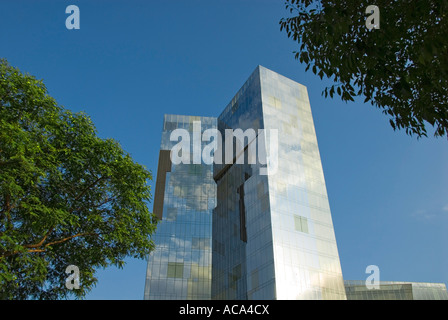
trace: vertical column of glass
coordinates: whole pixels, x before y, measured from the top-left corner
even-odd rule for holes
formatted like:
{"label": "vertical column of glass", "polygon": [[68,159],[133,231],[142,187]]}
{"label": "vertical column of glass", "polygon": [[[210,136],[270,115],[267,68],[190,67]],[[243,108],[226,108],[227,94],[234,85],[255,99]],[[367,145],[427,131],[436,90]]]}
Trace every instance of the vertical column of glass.
{"label": "vertical column of glass", "polygon": [[306,87],[260,66],[264,126],[266,130],[274,129],[278,130],[278,168],[276,173],[268,176],[270,209],[275,267],[276,299],[346,299],[339,258],[317,141]]}
{"label": "vertical column of glass", "polygon": [[[211,237],[212,219],[212,211],[215,206],[216,196],[216,186],[213,180],[213,166],[204,164],[193,164],[193,154],[190,154],[190,163],[171,164],[171,171],[166,174],[165,191],[163,205],[163,214],[162,219],[159,223],[154,238],[156,248],[150,255],[148,259],[147,275],[144,298],[153,300],[162,299],[211,299],[211,259],[212,241]],[[191,138],[193,135],[193,124],[196,120],[201,123],[201,132],[207,129],[216,128],[216,118],[173,115],[165,115],[161,146],[161,150],[171,150],[179,141],[170,141],[170,134],[176,129],[185,129]],[[193,139],[190,139],[190,152],[193,151]],[[206,143],[201,142],[201,151]]]}
{"label": "vertical column of glass", "polygon": [[[214,172],[217,185],[217,206],[213,215],[213,272],[212,299],[275,299],[274,270],[267,178],[259,173],[260,162],[249,164],[248,157],[249,147],[244,153],[244,159],[243,164],[234,163],[230,164],[215,165]],[[251,131],[257,136],[258,130],[263,128],[263,117],[262,112],[259,68],[257,68],[218,118],[218,128],[224,138],[226,129],[236,130],[240,129],[248,135]],[[245,137],[244,147],[251,143],[257,144],[257,139],[250,141]],[[233,152],[236,150],[225,150]]]}

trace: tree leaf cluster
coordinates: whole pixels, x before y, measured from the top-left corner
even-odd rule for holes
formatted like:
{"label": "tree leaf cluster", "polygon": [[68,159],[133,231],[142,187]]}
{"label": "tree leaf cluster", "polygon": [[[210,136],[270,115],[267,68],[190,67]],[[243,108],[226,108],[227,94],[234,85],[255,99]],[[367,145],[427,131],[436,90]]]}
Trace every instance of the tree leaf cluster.
{"label": "tree leaf cluster", "polygon": [[[43,82],[10,66],[6,60],[0,59],[0,299],[56,299],[74,297],[82,298],[96,283],[95,273],[97,269],[113,265],[123,268],[125,257],[143,258],[155,247],[150,237],[156,229],[156,218],[147,209],[151,198],[149,182],[152,178],[151,172],[131,158],[114,139],[100,139],[91,120],[85,113],[74,113],[62,107],[49,95]],[[76,265],[80,271],[80,289],[70,291],[64,286],[68,275],[64,272],[69,265]]]}
{"label": "tree leaf cluster", "polygon": [[[434,127],[434,136],[448,136],[448,0],[394,0],[362,1],[352,0],[330,1],[286,0],[286,8],[292,16],[281,19],[279,28],[300,46],[294,53],[296,58],[321,79],[325,77],[333,80],[334,85],[323,89],[323,95],[332,97],[337,94],[344,101],[354,101],[356,97],[360,97],[386,114],[393,129],[404,129],[408,135],[427,136],[427,125]],[[366,26],[366,8],[373,4],[379,7],[380,13],[380,28],[369,30]]]}

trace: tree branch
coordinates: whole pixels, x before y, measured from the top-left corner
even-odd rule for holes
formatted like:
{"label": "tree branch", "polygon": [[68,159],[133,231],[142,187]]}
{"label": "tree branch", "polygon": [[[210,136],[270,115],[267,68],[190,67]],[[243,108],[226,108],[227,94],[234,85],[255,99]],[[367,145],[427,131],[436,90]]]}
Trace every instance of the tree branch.
{"label": "tree branch", "polygon": [[47,238],[49,234],[53,231],[54,227],[51,227],[41,240],[41,241],[36,244],[30,245],[24,245],[24,247],[29,248],[35,248],[40,246],[43,245],[43,244]]}
{"label": "tree branch", "polygon": [[93,182],[79,194],[76,196],[74,200],[76,201],[80,199],[86,192],[98,183],[103,180],[108,179],[111,177],[106,177],[102,176]]}
{"label": "tree branch", "polygon": [[71,240],[71,239],[83,236],[92,235],[97,235],[97,233],[92,232],[88,233],[79,233],[75,235],[64,238],[56,241],[50,242],[43,247],[48,247],[48,246],[65,242]]}
{"label": "tree branch", "polygon": [[20,159],[12,159],[10,160],[4,161],[0,161],[0,166],[4,166],[16,163],[19,163],[23,161]]}
{"label": "tree branch", "polygon": [[7,230],[11,230],[13,225],[12,222],[10,211],[15,207],[11,205],[11,198],[10,194],[7,194],[5,197],[5,202],[3,210],[1,211],[2,217],[6,212],[7,224]]}
{"label": "tree branch", "polygon": [[80,211],[81,209],[85,209],[98,208],[114,200],[116,200],[116,197],[110,197],[112,198],[107,197],[104,201],[99,203],[100,204],[92,205],[88,207],[85,205],[79,206],[81,207],[75,208],[70,210],[70,213],[72,213],[76,211]]}
{"label": "tree branch", "polygon": [[[100,236],[97,233],[93,232],[87,232],[85,233],[79,233],[65,238],[50,242],[44,245],[43,248],[40,248],[47,237],[48,234],[44,236],[44,237],[38,244],[30,245],[24,245],[23,247],[27,248],[31,248],[25,252],[29,253],[40,252],[45,252],[47,247],[53,245],[62,243],[78,237],[92,235]],[[21,252],[17,249],[16,251],[10,252],[5,251],[1,253],[0,254],[0,258],[2,258],[15,255]]]}

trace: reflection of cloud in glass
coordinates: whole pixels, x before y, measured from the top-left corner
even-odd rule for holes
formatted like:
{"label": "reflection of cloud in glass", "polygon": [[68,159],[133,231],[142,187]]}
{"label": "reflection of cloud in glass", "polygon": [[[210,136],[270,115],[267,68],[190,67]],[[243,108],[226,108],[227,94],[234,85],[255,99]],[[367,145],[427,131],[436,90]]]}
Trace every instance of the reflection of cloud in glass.
{"label": "reflection of cloud in glass", "polygon": [[[165,193],[163,205],[163,216],[158,226],[155,237],[156,249],[150,256],[148,263],[148,275],[158,274],[157,280],[148,278],[148,285],[144,297],[158,299],[210,299],[211,276],[211,212],[215,205],[215,193],[216,187],[212,175],[213,166],[197,164],[182,164],[176,165],[172,163],[171,172],[166,172]],[[194,121],[201,122],[201,130],[216,127],[216,118],[210,118],[170,115],[166,115],[164,125],[164,131],[162,135],[161,149],[168,150],[178,142],[170,142],[170,132],[178,128],[192,132]],[[193,152],[192,140],[190,152]]]}

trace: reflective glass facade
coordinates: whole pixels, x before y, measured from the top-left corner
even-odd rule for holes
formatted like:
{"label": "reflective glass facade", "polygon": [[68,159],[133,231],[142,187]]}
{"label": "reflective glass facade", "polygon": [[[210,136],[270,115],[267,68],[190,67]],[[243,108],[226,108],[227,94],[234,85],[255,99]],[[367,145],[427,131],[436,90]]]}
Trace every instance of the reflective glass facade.
{"label": "reflective glass facade", "polygon": [[311,110],[306,87],[265,68],[260,68],[264,124],[265,128],[279,128],[278,163],[277,173],[268,175],[269,198],[275,268],[276,299],[346,299],[340,263],[323,172]]}
{"label": "reflective glass facade", "polygon": [[[345,291],[322,168],[307,91],[305,87],[272,71],[260,66],[255,71],[219,117],[218,127],[224,136],[224,129],[264,129],[267,135],[275,129],[278,133],[278,158],[273,160],[276,168],[267,175],[260,174],[261,163],[267,163],[268,159],[259,159],[255,165],[248,165],[246,148],[246,161],[241,165],[235,164],[231,166],[219,165],[213,169],[217,186],[217,207],[213,213],[213,264],[212,299],[346,299]],[[269,149],[269,137],[264,140]],[[248,138],[245,145],[251,144]]]}
{"label": "reflective glass facade", "polygon": [[349,281],[344,281],[348,301],[349,300],[448,300],[448,293],[445,284],[437,283],[398,282],[385,281],[381,281],[378,289],[374,288],[370,289],[366,287],[365,282],[361,281]]}
{"label": "reflective glass facade", "polygon": [[[316,135],[306,87],[259,65],[218,118],[171,115],[166,115],[164,120],[154,201],[154,213],[160,220],[154,239],[156,250],[149,255],[144,299],[224,299],[231,300],[350,299],[441,299],[448,296],[446,287],[436,284],[382,283],[382,290],[368,292],[364,283],[344,282],[339,257]],[[192,139],[188,141],[188,163],[177,164],[172,159],[173,148],[179,141],[170,141],[170,135],[177,129],[184,129]],[[211,140],[200,136],[208,129],[218,129],[223,142],[214,154],[214,165],[194,157],[195,152],[207,149]],[[227,145],[226,132],[240,130],[241,144],[234,138]]]}
{"label": "reflective glass facade", "polygon": [[190,163],[171,164],[170,153],[172,147],[179,142],[170,140],[170,134],[176,129],[185,129],[193,136],[194,121],[201,122],[201,131],[212,128],[216,128],[216,118],[173,115],[165,115],[163,129],[155,198],[154,203],[154,212],[160,219],[154,239],[157,248],[149,255],[148,262],[144,299],[210,299],[211,289],[211,228],[212,210],[215,206],[216,196],[216,185],[213,179],[212,172],[213,166],[202,164],[194,164],[192,155],[193,151],[193,139],[190,140]]}
{"label": "reflective glass facade", "polygon": [[[214,177],[217,184],[217,206],[213,212],[213,254],[212,285],[212,299],[275,299],[274,262],[267,175],[260,175],[260,161],[249,165],[248,156],[249,147],[240,157],[244,159],[243,164],[229,164],[214,165]],[[244,131],[252,129],[256,132],[264,127],[259,69],[258,67],[218,118],[218,129],[224,137],[226,129],[240,129]],[[258,143],[251,138],[244,140],[244,145]],[[236,157],[236,150],[230,150],[223,148],[225,153],[234,152]]]}

